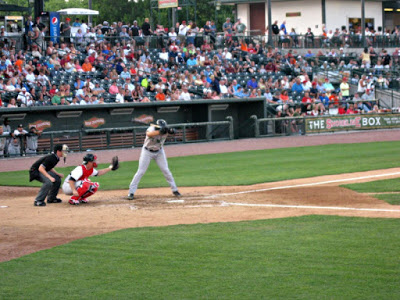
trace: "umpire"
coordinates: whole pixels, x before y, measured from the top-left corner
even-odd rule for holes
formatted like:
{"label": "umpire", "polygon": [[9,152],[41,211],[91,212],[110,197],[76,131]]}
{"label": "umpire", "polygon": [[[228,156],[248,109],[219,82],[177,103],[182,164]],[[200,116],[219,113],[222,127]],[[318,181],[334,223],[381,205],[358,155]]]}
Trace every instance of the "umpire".
{"label": "umpire", "polygon": [[68,146],[66,145],[57,144],[54,148],[54,152],[41,158],[34,163],[31,167],[29,171],[30,177],[30,181],[37,180],[43,183],[43,184],[34,202],[34,206],[46,206],[45,199],[47,195],[47,203],[59,203],[63,201],[57,197],[57,196],[61,183],[61,179],[64,175],[55,171],[54,167],[56,166],[59,161],[61,157],[64,157],[64,162],[68,151]]}

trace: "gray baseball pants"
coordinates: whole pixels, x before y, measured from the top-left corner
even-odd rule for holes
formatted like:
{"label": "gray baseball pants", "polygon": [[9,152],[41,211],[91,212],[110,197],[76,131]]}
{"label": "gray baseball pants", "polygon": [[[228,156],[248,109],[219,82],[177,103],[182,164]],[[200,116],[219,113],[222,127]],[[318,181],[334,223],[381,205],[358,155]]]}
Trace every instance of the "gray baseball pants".
{"label": "gray baseball pants", "polygon": [[49,179],[39,172],[39,176],[37,180],[43,183],[43,184],[35,200],[37,202],[44,202],[47,195],[47,199],[53,200],[57,198],[57,194],[58,194],[61,183],[61,178],[56,174],[50,171],[47,173],[55,179],[54,183],[49,180]]}
{"label": "gray baseball pants", "polygon": [[174,180],[173,176],[168,167],[168,164],[163,147],[157,152],[151,152],[143,147],[140,156],[138,169],[131,182],[129,188],[129,193],[134,194],[138,187],[140,181],[142,177],[146,172],[152,159],[153,161],[154,159],[161,170],[164,176],[171,187],[172,191],[177,191],[177,187]]}

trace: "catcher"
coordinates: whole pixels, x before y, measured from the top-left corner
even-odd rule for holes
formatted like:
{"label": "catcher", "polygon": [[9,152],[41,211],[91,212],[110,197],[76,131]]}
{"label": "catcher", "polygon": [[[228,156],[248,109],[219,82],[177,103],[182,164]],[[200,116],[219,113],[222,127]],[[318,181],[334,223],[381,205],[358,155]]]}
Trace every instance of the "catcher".
{"label": "catcher", "polygon": [[113,156],[110,166],[104,169],[99,170],[95,169],[97,166],[97,156],[93,154],[86,154],[83,159],[83,163],[79,166],[74,169],[66,178],[64,182],[62,187],[63,191],[66,195],[72,195],[69,201],[69,204],[74,205],[78,205],[81,203],[88,203],[87,198],[95,193],[99,187],[99,182],[93,182],[88,178],[91,176],[100,176],[105,174],[111,171],[116,171],[119,167],[119,161],[117,156]]}
{"label": "catcher", "polygon": [[178,197],[182,195],[179,192],[172,174],[168,167],[168,163],[166,157],[163,147],[168,134],[175,134],[175,129],[167,127],[167,122],[160,118],[155,124],[151,124],[146,132],[146,136],[139,160],[139,164],[138,169],[131,182],[129,188],[128,200],[132,200],[142,177],[148,169],[150,162],[154,159],[164,175],[172,190],[173,195]]}

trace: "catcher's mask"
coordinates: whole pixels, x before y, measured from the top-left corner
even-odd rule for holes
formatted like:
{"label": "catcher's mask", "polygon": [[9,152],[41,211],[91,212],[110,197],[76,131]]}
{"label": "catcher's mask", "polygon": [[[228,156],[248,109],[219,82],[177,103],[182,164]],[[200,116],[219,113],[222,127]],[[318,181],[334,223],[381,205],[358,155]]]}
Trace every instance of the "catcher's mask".
{"label": "catcher's mask", "polygon": [[86,154],[83,159],[83,164],[85,165],[89,162],[93,162],[93,167],[96,168],[98,166],[96,162],[97,158],[97,156],[92,154]]}
{"label": "catcher's mask", "polygon": [[167,126],[167,122],[166,121],[162,119],[158,119],[156,122],[156,124],[160,127],[165,127]]}

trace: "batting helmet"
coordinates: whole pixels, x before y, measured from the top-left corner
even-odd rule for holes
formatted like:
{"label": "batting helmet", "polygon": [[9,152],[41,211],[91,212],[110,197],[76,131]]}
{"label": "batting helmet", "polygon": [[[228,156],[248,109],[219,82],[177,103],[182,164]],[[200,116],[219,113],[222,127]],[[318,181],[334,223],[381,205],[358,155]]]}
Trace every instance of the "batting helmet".
{"label": "batting helmet", "polygon": [[156,122],[157,125],[161,127],[166,127],[167,126],[167,122],[166,121],[162,119],[158,119]]}

